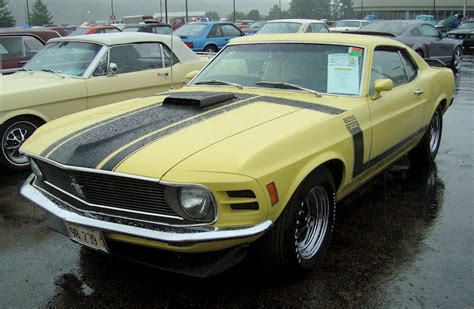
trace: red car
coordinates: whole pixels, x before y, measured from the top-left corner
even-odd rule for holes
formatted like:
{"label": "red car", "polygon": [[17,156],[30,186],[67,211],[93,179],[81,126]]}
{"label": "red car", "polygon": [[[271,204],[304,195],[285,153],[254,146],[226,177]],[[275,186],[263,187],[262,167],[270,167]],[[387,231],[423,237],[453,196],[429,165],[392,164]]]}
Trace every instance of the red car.
{"label": "red car", "polygon": [[20,69],[30,59],[40,50],[42,49],[49,39],[60,37],[57,31],[38,29],[16,29],[14,30],[8,30],[4,32],[0,32],[0,55],[1,61],[0,74],[8,74],[13,73]]}
{"label": "red car", "polygon": [[67,36],[71,34],[78,29],[74,26],[49,26],[48,29],[56,31],[63,37]]}
{"label": "red car", "polygon": [[70,34],[70,36],[82,35],[93,34],[108,33],[112,33],[121,32],[121,30],[114,26],[86,26],[84,27],[80,27]]}

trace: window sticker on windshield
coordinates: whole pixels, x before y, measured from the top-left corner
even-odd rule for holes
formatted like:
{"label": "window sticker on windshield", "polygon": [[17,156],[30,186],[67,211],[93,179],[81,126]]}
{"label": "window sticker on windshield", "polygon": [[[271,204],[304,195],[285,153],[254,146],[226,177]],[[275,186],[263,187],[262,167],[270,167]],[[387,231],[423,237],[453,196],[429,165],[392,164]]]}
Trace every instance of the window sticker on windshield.
{"label": "window sticker on windshield", "polygon": [[328,72],[327,93],[338,94],[358,95],[360,82],[359,69],[359,58],[348,54],[330,54],[328,57]]}
{"label": "window sticker on windshield", "polygon": [[350,47],[348,53],[350,56],[361,57],[362,57],[363,51],[363,49],[361,48],[354,47]]}

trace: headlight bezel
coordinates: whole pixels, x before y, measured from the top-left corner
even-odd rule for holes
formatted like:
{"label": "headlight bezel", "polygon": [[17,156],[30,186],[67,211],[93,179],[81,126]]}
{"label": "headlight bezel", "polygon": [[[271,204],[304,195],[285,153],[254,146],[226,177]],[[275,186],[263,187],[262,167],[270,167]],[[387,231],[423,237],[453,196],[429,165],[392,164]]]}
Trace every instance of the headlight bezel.
{"label": "headlight bezel", "polygon": [[[212,224],[217,221],[217,205],[216,200],[211,190],[204,185],[194,184],[179,184],[163,183],[166,187],[164,193],[166,201],[175,212],[186,221],[190,221],[190,223],[203,224]],[[186,211],[181,203],[180,198],[180,194],[183,189],[196,189],[201,190],[207,194],[209,202],[209,209],[207,212],[207,214],[199,218],[191,215]]]}

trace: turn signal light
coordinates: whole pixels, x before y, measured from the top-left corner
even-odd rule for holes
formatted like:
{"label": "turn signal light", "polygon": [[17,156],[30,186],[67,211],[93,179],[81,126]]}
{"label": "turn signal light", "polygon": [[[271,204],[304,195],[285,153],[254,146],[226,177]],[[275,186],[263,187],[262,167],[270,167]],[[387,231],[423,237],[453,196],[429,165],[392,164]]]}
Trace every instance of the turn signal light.
{"label": "turn signal light", "polygon": [[186,44],[189,48],[193,48],[193,42],[185,42],[185,46]]}
{"label": "turn signal light", "polygon": [[271,199],[272,206],[279,202],[279,199],[277,190],[276,186],[274,182],[272,182],[268,184],[267,183],[266,187],[270,195]]}

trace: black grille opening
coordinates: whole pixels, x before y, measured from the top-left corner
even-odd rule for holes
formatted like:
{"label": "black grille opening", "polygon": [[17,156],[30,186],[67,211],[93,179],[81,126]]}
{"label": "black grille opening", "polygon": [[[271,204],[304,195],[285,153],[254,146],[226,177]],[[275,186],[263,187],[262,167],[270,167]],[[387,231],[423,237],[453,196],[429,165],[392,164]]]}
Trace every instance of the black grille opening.
{"label": "black grille opening", "polygon": [[227,195],[232,198],[256,198],[256,196],[254,192],[250,190],[240,190],[236,191],[227,191]]}

